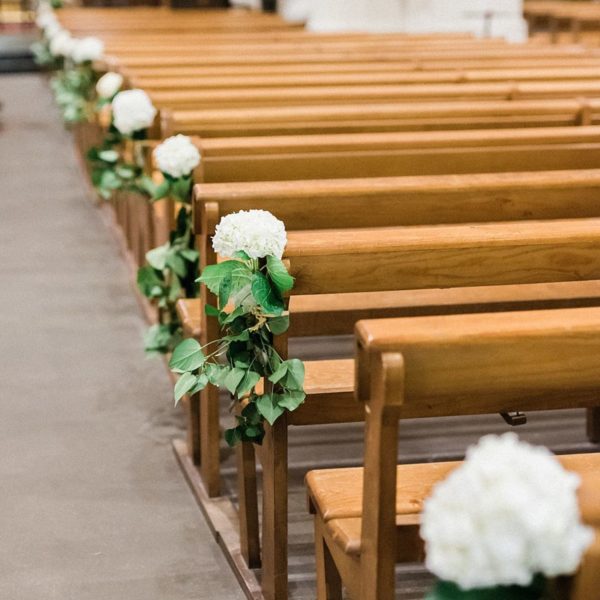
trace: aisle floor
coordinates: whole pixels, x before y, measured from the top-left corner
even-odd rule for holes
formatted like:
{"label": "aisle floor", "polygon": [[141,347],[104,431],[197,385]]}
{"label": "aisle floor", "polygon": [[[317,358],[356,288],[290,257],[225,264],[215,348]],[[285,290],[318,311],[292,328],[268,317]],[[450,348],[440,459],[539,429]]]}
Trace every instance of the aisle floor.
{"label": "aisle floor", "polygon": [[144,326],[122,258],[96,207],[90,202],[70,136],[62,127],[43,78],[36,75],[0,76],[0,245],[1,251],[0,274],[0,481],[0,597],[12,600],[235,600],[243,598],[233,575],[208,530],[171,452],[170,441],[182,427],[170,404],[170,384],[161,362],[145,359],[140,345]]}

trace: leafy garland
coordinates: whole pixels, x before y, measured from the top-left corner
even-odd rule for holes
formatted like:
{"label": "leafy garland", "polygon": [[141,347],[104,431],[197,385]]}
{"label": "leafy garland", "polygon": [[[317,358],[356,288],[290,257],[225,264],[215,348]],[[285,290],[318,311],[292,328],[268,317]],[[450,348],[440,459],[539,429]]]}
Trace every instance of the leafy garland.
{"label": "leafy garland", "polygon": [[176,302],[183,297],[198,297],[198,287],[196,280],[198,272],[198,253],[194,246],[194,237],[192,233],[191,197],[192,175],[175,179],[164,173],[164,179],[160,184],[156,184],[149,178],[145,176],[143,184],[153,201],[169,197],[178,200],[181,204],[177,214],[175,230],[171,232],[169,241],[165,244],[149,251],[146,255],[147,264],[138,270],[137,281],[138,287],[142,294],[156,304],[159,310],[159,323],[150,327],[146,333],[144,340],[145,351],[149,353],[170,353],[182,339],[182,330],[176,309]]}
{"label": "leafy garland", "polygon": [[304,365],[299,359],[283,360],[274,347],[274,336],[284,333],[289,328],[289,318],[282,295],[292,289],[294,281],[281,260],[272,256],[261,259],[253,259],[243,252],[237,252],[233,259],[205,267],[199,279],[218,299],[218,308],[207,304],[205,308],[207,316],[217,318],[224,336],[202,347],[195,339],[186,339],[174,349],[169,368],[180,375],[173,391],[176,405],[185,394],[195,394],[211,384],[228,390],[232,397],[232,409],[236,409],[236,426],[225,431],[225,438],[230,447],[241,441],[261,443],[264,435],[264,420],[271,425],[286,411],[293,411],[304,402]]}
{"label": "leafy garland", "polygon": [[66,124],[73,124],[88,121],[94,116],[94,90],[97,79],[97,75],[92,66],[91,62],[69,66],[68,61],[64,60],[62,69],[58,69],[51,82],[51,86],[57,103],[61,110],[63,119]]}

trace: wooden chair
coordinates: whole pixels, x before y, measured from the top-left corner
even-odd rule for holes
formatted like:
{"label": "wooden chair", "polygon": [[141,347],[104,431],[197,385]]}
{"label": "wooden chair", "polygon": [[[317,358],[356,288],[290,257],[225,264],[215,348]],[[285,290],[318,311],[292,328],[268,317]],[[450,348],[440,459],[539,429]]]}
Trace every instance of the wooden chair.
{"label": "wooden chair", "polygon": [[[516,410],[549,410],[594,406],[600,397],[600,308],[578,309],[368,321],[357,324],[357,396],[366,407],[365,469],[335,469],[310,472],[306,477],[311,509],[315,515],[315,535],[319,600],[342,599],[341,588],[346,587],[352,597],[373,600],[392,600],[394,596],[394,562],[418,558],[423,551],[416,531],[422,504],[432,487],[460,463],[433,463],[396,466],[398,419],[445,415],[463,415]],[[564,456],[560,460],[566,468],[583,474],[597,472],[600,467],[600,453]]]}

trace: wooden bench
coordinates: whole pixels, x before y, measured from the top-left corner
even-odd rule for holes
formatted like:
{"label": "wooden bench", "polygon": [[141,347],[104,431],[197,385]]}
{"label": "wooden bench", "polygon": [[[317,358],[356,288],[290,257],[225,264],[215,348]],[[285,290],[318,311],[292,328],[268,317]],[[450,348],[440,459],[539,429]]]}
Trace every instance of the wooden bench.
{"label": "wooden bench", "polygon": [[[288,231],[315,229],[397,226],[600,216],[600,171],[490,174],[424,177],[357,179],[323,181],[199,184],[194,189],[194,228],[203,267],[215,260],[210,241],[217,223],[225,215],[252,208],[269,210],[284,222]],[[530,306],[533,300],[549,306],[584,303],[597,296],[600,289],[594,284],[576,284],[511,288],[444,290],[419,290],[408,293],[360,294],[311,299],[294,298],[294,317],[290,325],[290,336],[338,335],[351,333],[355,321],[359,318],[397,314],[437,314],[455,311],[498,310]],[[198,432],[198,406],[193,406],[195,417],[190,419],[190,431],[194,431],[190,453],[201,467],[207,489],[214,495],[219,492],[218,415],[210,402],[202,409],[211,413],[203,416],[203,435]],[[179,302],[180,317],[187,335],[199,338],[203,327],[200,300]],[[376,212],[366,209],[375,205],[380,208]]]}
{"label": "wooden bench", "polygon": [[332,104],[303,106],[228,108],[174,111],[167,109],[161,109],[162,135],[168,136],[175,132],[184,132],[189,135],[205,138],[209,137],[301,135],[327,133],[354,133],[451,130],[458,129],[490,129],[536,127],[557,127],[600,124],[600,100],[574,99],[555,100],[532,100],[422,103],[417,106],[410,103],[340,105]]}
{"label": "wooden bench", "polygon": [[[600,254],[599,219],[517,222],[304,232],[289,232],[285,258],[289,261],[291,274],[296,278],[294,294],[290,301],[290,320],[294,319],[294,297],[365,292],[379,292],[436,288],[451,288],[577,281],[600,279]],[[360,421],[363,417],[362,410],[353,403],[353,361],[307,361],[305,383],[306,401],[300,408],[279,418],[273,427],[266,426],[266,434],[259,452],[263,470],[262,553],[262,585],[266,598],[285,598],[287,594],[287,425],[300,425]],[[251,447],[242,443],[243,453],[240,488],[241,538],[243,551],[252,565],[258,562],[258,524],[256,497],[256,475],[252,468]],[[218,325],[209,317],[202,338],[203,343],[218,336]],[[215,397],[211,402],[208,389],[203,393],[201,405],[207,411],[218,411]],[[286,336],[277,336],[277,351],[284,358],[287,354]],[[214,303],[214,299],[203,288],[202,303]],[[535,301],[526,308],[535,307]]]}
{"label": "wooden bench", "polygon": [[[600,308],[545,311],[370,321],[357,324],[357,396],[366,406],[365,469],[339,469],[309,472],[307,479],[311,509],[315,514],[315,535],[319,600],[341,599],[342,584],[356,599],[389,600],[394,599],[394,562],[418,559],[423,550],[417,532],[420,510],[432,487],[460,463],[433,463],[397,466],[398,420],[442,414],[462,415],[511,410],[550,410],[594,406],[600,397]],[[564,466],[581,474],[597,474],[600,467],[600,453],[564,456],[560,460]]]}

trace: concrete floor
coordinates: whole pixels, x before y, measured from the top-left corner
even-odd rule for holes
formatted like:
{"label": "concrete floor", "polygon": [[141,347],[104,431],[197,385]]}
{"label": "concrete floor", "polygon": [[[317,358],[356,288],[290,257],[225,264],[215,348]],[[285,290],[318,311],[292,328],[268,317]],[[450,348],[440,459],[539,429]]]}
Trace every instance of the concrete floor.
{"label": "concrete floor", "polygon": [[0,141],[0,598],[10,600],[236,600],[242,598],[233,576],[205,524],[172,455],[169,442],[182,426],[170,403],[170,384],[160,362],[144,358],[140,341],[145,326],[133,296],[123,262],[96,208],[90,203],[69,134],[62,129],[43,77],[34,75],[0,76],[1,127]]}

